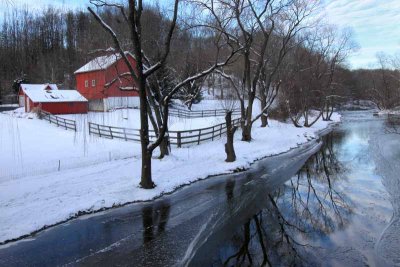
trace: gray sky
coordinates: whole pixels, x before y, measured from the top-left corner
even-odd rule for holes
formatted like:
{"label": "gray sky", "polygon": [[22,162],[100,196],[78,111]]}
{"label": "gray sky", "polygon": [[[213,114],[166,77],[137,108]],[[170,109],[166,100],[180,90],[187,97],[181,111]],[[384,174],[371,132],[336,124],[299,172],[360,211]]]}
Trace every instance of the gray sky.
{"label": "gray sky", "polygon": [[[360,47],[359,51],[352,55],[348,60],[350,67],[355,68],[366,67],[372,67],[375,61],[375,56],[378,52],[382,51],[388,54],[392,54],[400,52],[400,0],[324,0],[323,11],[331,24],[335,24],[341,27],[350,27],[354,33],[354,40],[358,43]],[[56,6],[62,8],[85,9],[89,4],[89,0],[0,0],[0,14],[11,7],[17,7],[27,5],[31,10],[35,9],[39,10],[45,6],[50,5]],[[159,0],[160,4],[169,0]]]}

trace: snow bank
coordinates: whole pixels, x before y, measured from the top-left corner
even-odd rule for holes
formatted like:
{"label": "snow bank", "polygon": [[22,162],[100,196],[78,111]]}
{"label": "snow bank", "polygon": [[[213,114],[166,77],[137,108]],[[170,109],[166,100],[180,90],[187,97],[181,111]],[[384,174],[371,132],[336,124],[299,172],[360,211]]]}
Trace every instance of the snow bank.
{"label": "snow bank", "polygon": [[[231,172],[238,168],[247,168],[256,160],[271,155],[284,152],[316,137],[317,132],[327,127],[330,122],[319,121],[310,128],[297,128],[292,125],[271,120],[268,128],[260,128],[257,122],[253,129],[253,142],[240,142],[240,132],[236,133],[235,142],[237,161],[233,163],[226,163],[224,149],[225,138],[197,146],[186,148],[173,148],[171,155],[161,160],[153,159],[153,178],[158,187],[152,190],[145,190],[138,187],[140,176],[140,146],[136,143],[96,138],[94,139],[79,138],[79,134],[59,129],[43,121],[13,118],[0,113],[0,145],[2,149],[11,141],[4,139],[11,134],[14,151],[10,149],[0,156],[0,171],[8,170],[15,160],[22,160],[25,165],[32,167],[40,163],[46,164],[58,157],[65,159],[76,158],[83,162],[87,159],[95,159],[101,155],[113,151],[119,155],[127,154],[130,158],[115,160],[107,160],[100,164],[77,167],[73,169],[62,169],[51,174],[28,176],[23,178],[0,180],[0,242],[17,238],[43,228],[66,220],[75,216],[81,211],[90,212],[131,202],[149,200],[171,191],[183,185],[212,175]],[[340,120],[340,115],[334,113],[333,120],[336,122]]]}
{"label": "snow bank", "polygon": [[400,110],[398,109],[394,109],[392,110],[381,110],[376,113],[378,115],[398,115],[396,116],[400,115]]}

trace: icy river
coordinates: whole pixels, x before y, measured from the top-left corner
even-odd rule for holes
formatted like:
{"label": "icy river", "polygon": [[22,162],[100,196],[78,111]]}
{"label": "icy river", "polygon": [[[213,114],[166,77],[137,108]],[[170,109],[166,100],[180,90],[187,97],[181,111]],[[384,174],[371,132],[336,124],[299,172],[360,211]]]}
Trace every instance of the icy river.
{"label": "icy river", "polygon": [[333,131],[292,151],[259,161],[248,171],[231,175],[219,176],[195,183],[152,202],[135,204],[79,218],[52,228],[20,241],[0,246],[0,266],[231,266],[400,266],[400,135],[391,133],[393,123],[385,117],[374,117],[371,112],[344,112],[341,124],[335,127]]}

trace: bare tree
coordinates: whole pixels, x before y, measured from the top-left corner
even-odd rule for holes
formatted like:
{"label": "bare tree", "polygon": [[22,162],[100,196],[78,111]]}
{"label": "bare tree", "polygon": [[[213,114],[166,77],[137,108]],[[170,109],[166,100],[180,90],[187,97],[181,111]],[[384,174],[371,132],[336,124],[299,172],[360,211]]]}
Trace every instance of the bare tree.
{"label": "bare tree", "polygon": [[373,101],[377,104],[380,109],[391,109],[399,105],[400,105],[400,86],[399,73],[398,68],[396,71],[396,61],[392,59],[387,55],[383,53],[379,53],[376,55],[379,68],[371,73],[370,71],[370,76],[368,78],[371,84],[369,91]]}
{"label": "bare tree", "polygon": [[220,99],[221,103],[222,106],[225,111],[225,118],[227,139],[225,144],[226,162],[234,162],[236,159],[236,155],[234,147],[234,137],[235,133],[238,128],[238,125],[233,122],[235,121],[232,121],[232,117],[233,111],[237,109],[238,105],[238,101],[237,101],[236,97],[232,96],[233,95],[229,95],[223,99]]}
{"label": "bare tree", "polygon": [[[297,47],[293,54],[293,65],[292,76],[285,85],[286,93],[287,105],[291,119],[296,127],[309,127],[316,123],[322,115],[325,120],[329,120],[333,112],[334,103],[333,99],[341,96],[335,94],[334,80],[337,67],[344,61],[346,55],[352,48],[350,45],[350,35],[346,34],[338,35],[336,31],[329,26],[322,25],[315,28],[305,34],[302,42],[302,46]],[[315,116],[311,116],[313,112],[316,112]]]}
{"label": "bare tree", "polygon": [[152,179],[151,165],[153,152],[163,141],[168,128],[168,113],[169,103],[172,97],[184,86],[204,77],[212,72],[216,69],[226,65],[237,52],[233,47],[229,45],[229,52],[221,55],[220,50],[228,44],[230,40],[227,35],[223,35],[221,32],[213,33],[216,49],[215,60],[209,64],[208,68],[204,69],[176,84],[174,88],[159,100],[160,108],[162,111],[162,125],[158,127],[159,130],[157,138],[152,142],[150,142],[149,131],[149,116],[151,116],[151,110],[149,107],[149,102],[156,100],[155,96],[149,92],[147,84],[148,79],[154,75],[163,66],[167,65],[167,60],[171,50],[171,45],[177,22],[179,5],[181,1],[177,0],[174,1],[172,16],[164,39],[164,43],[161,55],[157,61],[152,63],[150,58],[145,55],[143,50],[142,27],[142,16],[144,8],[143,1],[129,0],[127,12],[124,6],[103,0],[93,0],[90,2],[98,7],[104,6],[113,7],[118,9],[125,23],[129,25],[130,41],[136,62],[136,66],[132,65],[122,47],[122,44],[114,30],[90,7],[88,9],[95,19],[112,38],[114,43],[114,47],[129,68],[129,73],[132,77],[139,94],[140,104],[140,132],[142,163],[140,184],[144,189],[153,188],[155,185]]}
{"label": "bare tree", "polygon": [[[241,127],[242,131],[242,141],[251,141],[251,131],[253,123],[263,116],[270,106],[266,99],[269,95],[268,90],[273,82],[273,78],[277,72],[282,61],[286,54],[292,39],[302,27],[301,25],[312,12],[315,6],[315,1],[311,5],[308,1],[296,0],[282,0],[276,1],[272,0],[266,1],[237,0],[233,1],[216,1],[228,11],[235,20],[238,29],[230,33],[237,44],[243,48],[240,53],[240,60],[235,68],[226,68],[224,72],[220,71],[220,75],[227,79],[235,91],[240,102],[241,113],[242,117]],[[257,94],[264,69],[265,90],[261,90],[264,103],[259,114],[253,117],[253,105],[256,99]],[[272,69],[268,69],[267,65],[273,61],[267,56],[271,56],[267,53],[269,47],[273,47],[274,37],[280,38],[281,42],[278,50],[279,54],[277,62]]]}

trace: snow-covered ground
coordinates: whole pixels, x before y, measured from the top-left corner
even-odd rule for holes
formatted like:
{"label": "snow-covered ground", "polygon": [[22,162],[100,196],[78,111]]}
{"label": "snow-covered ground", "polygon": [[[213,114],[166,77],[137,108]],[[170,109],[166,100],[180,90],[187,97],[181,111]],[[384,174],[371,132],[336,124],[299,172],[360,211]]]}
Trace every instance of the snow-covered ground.
{"label": "snow-covered ground", "polygon": [[[84,114],[58,115],[67,119],[76,120],[78,132],[76,133],[59,129],[45,121],[37,120],[35,113],[25,113],[24,108],[19,108],[15,110],[0,113],[0,143],[5,159],[0,161],[0,181],[8,179],[41,174],[101,163],[107,161],[136,156],[138,144],[116,140],[109,140],[89,135],[88,128],[88,122],[92,122],[111,126],[140,129],[139,110],[135,109],[121,109],[108,112],[91,112]],[[169,117],[169,130],[189,130],[213,126],[224,122],[224,117],[212,117],[189,119],[174,117]],[[219,101],[208,100],[206,106],[218,109]]]}
{"label": "snow-covered ground", "polygon": [[27,176],[43,174],[90,165],[112,160],[130,157],[135,155],[133,151],[137,150],[138,144],[94,137],[80,132],[77,133],[58,128],[54,124],[50,125],[47,121],[36,119],[35,114],[25,114],[17,113],[18,117],[14,117],[0,113],[0,146],[1,150],[0,161],[0,183],[21,178]]}
{"label": "snow-covered ground", "polygon": [[400,115],[400,111],[399,109],[395,109],[393,110],[381,110],[376,113],[379,115],[398,115],[396,116]]}
{"label": "snow-covered ground", "polygon": [[[175,189],[180,186],[215,174],[228,173],[238,168],[246,168],[257,159],[286,151],[314,137],[318,131],[327,127],[329,122],[320,121],[310,128],[297,128],[289,124],[271,121],[268,128],[259,128],[257,121],[253,127],[253,142],[240,142],[240,132],[236,133],[235,142],[237,161],[233,163],[225,163],[224,138],[197,146],[185,148],[173,148],[171,155],[161,160],[153,158],[153,179],[158,186],[152,190],[145,190],[138,187],[140,176],[140,147],[137,143],[91,137],[80,131],[76,132],[60,129],[31,115],[21,116],[12,116],[0,113],[0,146],[2,152],[0,158],[0,242],[20,237],[47,226],[72,218],[81,211],[90,212],[135,201],[149,200]],[[173,125],[177,127],[200,127],[215,124],[215,118],[206,118],[196,121],[178,119]],[[134,115],[127,112],[129,121],[135,123]],[[102,118],[102,113],[98,114],[89,119]],[[333,121],[340,121],[340,116],[336,113]],[[122,117],[122,123],[126,120]],[[121,118],[120,114],[115,117]]]}
{"label": "snow-covered ground", "polygon": [[[140,128],[139,111],[138,109],[119,109],[114,111],[106,112],[90,112],[87,114],[82,114],[60,115],[60,117],[77,121],[78,128],[85,125],[89,122],[110,126],[138,129]],[[168,126],[170,130],[186,130],[202,128],[222,123],[224,122],[224,116],[216,117],[210,117],[190,119],[174,117],[171,116],[169,119],[169,124]]]}

